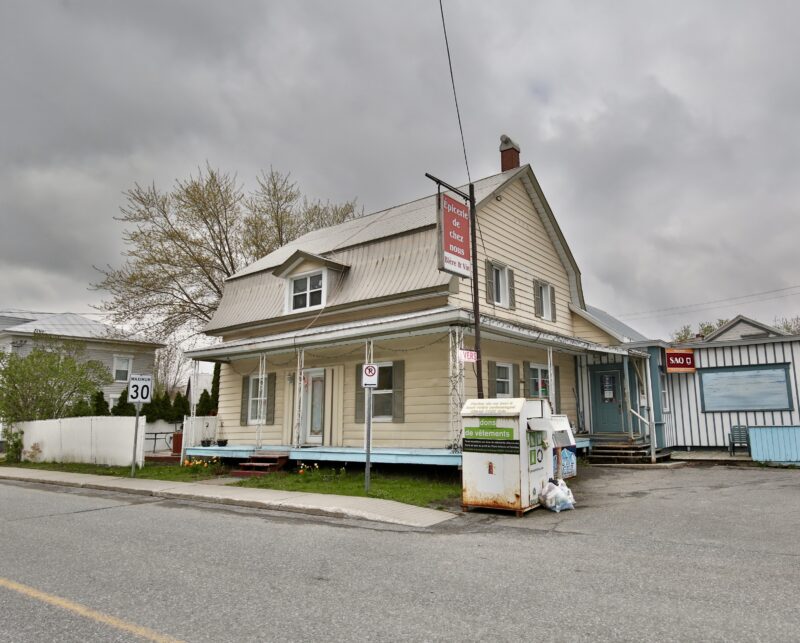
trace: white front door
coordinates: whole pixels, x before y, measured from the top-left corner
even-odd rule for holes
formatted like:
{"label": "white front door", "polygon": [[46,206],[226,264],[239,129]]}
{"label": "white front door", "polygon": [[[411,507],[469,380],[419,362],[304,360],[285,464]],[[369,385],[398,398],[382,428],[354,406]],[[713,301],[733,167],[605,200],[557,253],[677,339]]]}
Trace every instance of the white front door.
{"label": "white front door", "polygon": [[323,438],[325,418],[325,369],[308,369],[303,372],[303,408],[302,416],[303,444],[322,444]]}

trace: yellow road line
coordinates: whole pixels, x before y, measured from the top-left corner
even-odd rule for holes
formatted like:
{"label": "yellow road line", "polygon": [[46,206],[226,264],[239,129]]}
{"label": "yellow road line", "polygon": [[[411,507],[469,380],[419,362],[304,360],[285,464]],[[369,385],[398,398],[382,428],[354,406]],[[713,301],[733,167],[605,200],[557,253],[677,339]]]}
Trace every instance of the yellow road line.
{"label": "yellow road line", "polygon": [[97,622],[157,643],[184,643],[179,640],[160,633],[146,627],[140,626],[92,609],[81,604],[50,594],[41,591],[31,587],[0,577],[0,586],[19,593],[23,595],[77,614],[92,621]]}

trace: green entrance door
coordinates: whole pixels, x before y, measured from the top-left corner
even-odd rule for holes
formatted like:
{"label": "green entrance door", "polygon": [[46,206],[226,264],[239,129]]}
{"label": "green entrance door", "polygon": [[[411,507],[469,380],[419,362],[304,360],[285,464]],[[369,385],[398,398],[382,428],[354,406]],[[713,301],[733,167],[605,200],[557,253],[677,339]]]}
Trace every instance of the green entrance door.
{"label": "green entrance door", "polygon": [[623,432],[622,413],[622,397],[621,393],[622,377],[621,371],[609,369],[594,371],[592,379],[593,432],[610,433],[618,433]]}

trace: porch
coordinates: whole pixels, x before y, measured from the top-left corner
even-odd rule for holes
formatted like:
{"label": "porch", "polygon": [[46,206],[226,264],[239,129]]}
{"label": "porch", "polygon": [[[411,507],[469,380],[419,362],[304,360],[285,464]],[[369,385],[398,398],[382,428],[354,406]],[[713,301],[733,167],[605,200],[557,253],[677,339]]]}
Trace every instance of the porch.
{"label": "porch", "polygon": [[[190,447],[185,450],[186,457],[214,457],[245,460],[258,452],[265,453],[286,454],[291,461],[311,461],[345,463],[365,463],[365,449],[354,447],[314,446],[306,447],[274,446],[235,445],[229,446]],[[383,464],[401,464],[461,467],[461,453],[455,453],[449,449],[384,447],[376,447],[371,450],[370,457],[372,463]],[[577,450],[590,448],[588,437],[576,437],[576,446]]]}

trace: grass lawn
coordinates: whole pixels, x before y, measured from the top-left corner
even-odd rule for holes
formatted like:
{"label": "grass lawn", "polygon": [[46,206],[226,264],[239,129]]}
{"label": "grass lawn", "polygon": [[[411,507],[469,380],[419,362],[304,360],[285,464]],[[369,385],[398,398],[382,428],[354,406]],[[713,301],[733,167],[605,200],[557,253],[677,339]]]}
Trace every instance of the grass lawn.
{"label": "grass lawn", "polygon": [[460,479],[452,473],[436,475],[424,472],[404,473],[392,473],[373,469],[371,476],[371,487],[369,495],[364,492],[364,471],[348,471],[322,466],[318,469],[312,466],[303,473],[295,472],[280,472],[264,476],[245,479],[238,484],[245,487],[262,488],[314,493],[322,493],[355,496],[366,496],[397,501],[418,506],[441,508],[455,508],[460,504],[461,486]]}
{"label": "grass lawn", "polygon": [[[4,466],[59,471],[71,473],[78,473],[126,477],[130,477],[130,467],[119,467],[78,463],[33,463],[29,462],[15,463],[9,463],[2,461],[0,466]],[[146,464],[143,468],[137,469],[136,478],[191,482],[215,477],[214,473],[206,471],[198,471],[192,467],[182,467],[175,464]]]}

